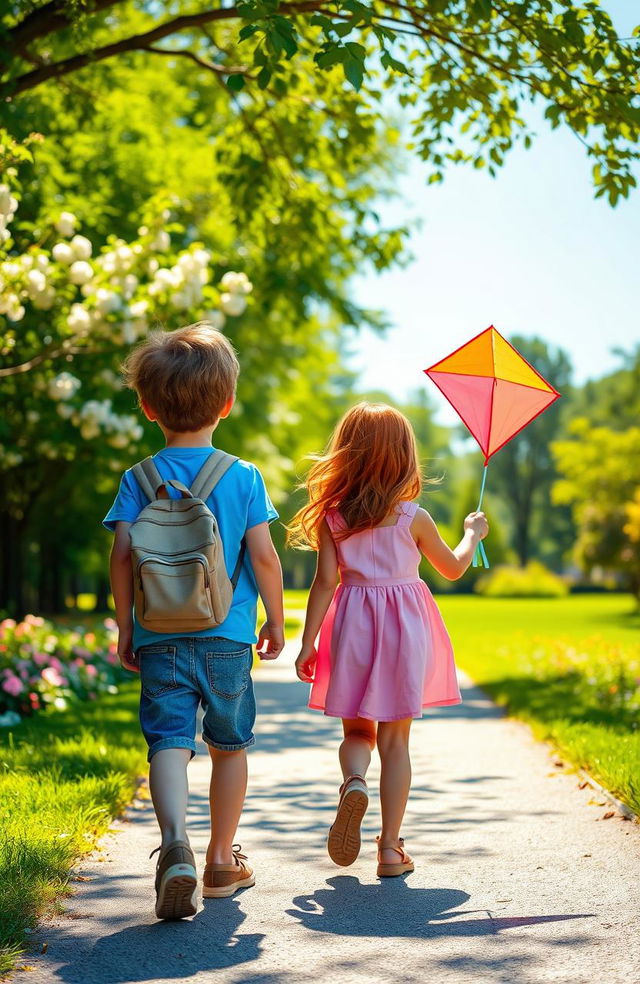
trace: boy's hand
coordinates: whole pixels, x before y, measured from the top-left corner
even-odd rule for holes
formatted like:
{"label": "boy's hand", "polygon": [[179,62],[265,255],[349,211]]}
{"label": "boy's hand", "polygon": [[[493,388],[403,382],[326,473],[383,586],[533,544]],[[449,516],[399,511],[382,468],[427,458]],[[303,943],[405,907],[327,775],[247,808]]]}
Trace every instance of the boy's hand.
{"label": "boy's hand", "polygon": [[275,660],[281,652],[284,646],[284,627],[280,624],[276,624],[266,621],[262,626],[259,632],[257,647],[258,656],[263,660]]}
{"label": "boy's hand", "polygon": [[120,630],[118,638],[117,653],[122,667],[128,671],[138,673],[140,672],[137,658],[132,648],[132,635],[130,631],[124,633]]}
{"label": "boy's hand", "polygon": [[469,530],[478,536],[479,539],[484,539],[487,535],[489,531],[489,527],[484,512],[472,512],[464,519],[464,529]]}
{"label": "boy's hand", "polygon": [[317,660],[317,652],[314,646],[309,649],[302,649],[295,663],[296,674],[302,682],[313,682],[315,667]]}

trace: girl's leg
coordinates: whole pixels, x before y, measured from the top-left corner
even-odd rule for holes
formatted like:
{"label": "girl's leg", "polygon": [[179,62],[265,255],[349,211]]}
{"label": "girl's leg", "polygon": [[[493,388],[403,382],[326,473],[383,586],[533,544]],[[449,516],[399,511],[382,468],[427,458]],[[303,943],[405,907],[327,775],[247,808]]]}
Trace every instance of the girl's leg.
{"label": "girl's leg", "polygon": [[186,830],[186,817],[188,794],[187,767],[191,757],[191,750],[183,748],[169,748],[158,751],[151,759],[149,773],[149,783],[151,795],[162,837],[162,849],[177,840],[188,841]]}
{"label": "girl's leg", "polygon": [[379,844],[381,862],[391,864],[398,862],[398,854],[389,848],[398,846],[401,825],[405,811],[411,783],[411,767],[408,746],[412,718],[407,718],[399,721],[378,723],[377,741],[381,762],[380,795],[381,800],[382,828]]}
{"label": "girl's leg", "polygon": [[339,759],[344,778],[353,775],[359,775],[365,778],[371,759],[371,754],[376,742],[376,722],[361,718],[354,719],[343,719],[344,738],[339,750]]}
{"label": "girl's leg", "polygon": [[245,749],[234,751],[225,751],[208,746],[212,762],[212,771],[210,787],[211,837],[207,851],[206,858],[207,864],[233,864],[232,848],[243,807],[247,784],[247,755]]}

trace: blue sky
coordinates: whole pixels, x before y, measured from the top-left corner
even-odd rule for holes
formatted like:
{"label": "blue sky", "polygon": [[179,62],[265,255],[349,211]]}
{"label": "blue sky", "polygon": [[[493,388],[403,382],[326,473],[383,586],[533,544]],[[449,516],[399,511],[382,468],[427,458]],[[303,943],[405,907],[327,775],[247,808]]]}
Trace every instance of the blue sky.
{"label": "blue sky", "polygon": [[[382,339],[365,330],[352,343],[351,366],[360,372],[359,389],[382,388],[399,399],[428,382],[420,371],[492,323],[504,334],[536,335],[569,351],[578,383],[619,367],[613,348],[629,349],[640,342],[640,190],[613,209],[601,199],[593,199],[589,162],[579,141],[566,129],[551,131],[541,119],[531,150],[515,149],[495,179],[480,171],[459,166],[449,170],[442,185],[424,186],[425,167],[417,159],[397,181],[402,201],[384,204],[380,210],[385,223],[401,223],[409,217],[421,219],[421,228],[413,234],[409,247],[415,258],[409,267],[381,275],[367,274],[354,280],[354,295],[364,306],[384,309],[392,326]],[[640,19],[640,0],[623,0],[603,4],[613,15],[620,33],[627,35]],[[449,412],[442,407],[441,421],[450,422]]]}

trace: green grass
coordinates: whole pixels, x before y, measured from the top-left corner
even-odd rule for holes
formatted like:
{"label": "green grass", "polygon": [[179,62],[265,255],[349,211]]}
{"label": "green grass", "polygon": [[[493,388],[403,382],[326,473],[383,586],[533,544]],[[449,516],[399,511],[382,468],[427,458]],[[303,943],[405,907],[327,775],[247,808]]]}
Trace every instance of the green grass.
{"label": "green grass", "polygon": [[489,694],[515,716],[528,722],[538,737],[551,740],[569,762],[588,771],[599,782],[640,814],[640,615],[629,595],[581,595],[560,599],[494,599],[471,597],[439,596],[438,601],[453,640],[458,664]]}
{"label": "green grass", "polygon": [[145,771],[146,751],[137,720],[138,688],[134,681],[123,687],[118,695],[104,697],[93,704],[77,704],[67,710],[36,717],[9,732],[0,731],[0,974],[7,973],[13,966],[38,918],[52,908],[67,890],[69,873],[76,860],[93,849],[97,838],[107,830],[113,817],[132,799],[137,776]]}

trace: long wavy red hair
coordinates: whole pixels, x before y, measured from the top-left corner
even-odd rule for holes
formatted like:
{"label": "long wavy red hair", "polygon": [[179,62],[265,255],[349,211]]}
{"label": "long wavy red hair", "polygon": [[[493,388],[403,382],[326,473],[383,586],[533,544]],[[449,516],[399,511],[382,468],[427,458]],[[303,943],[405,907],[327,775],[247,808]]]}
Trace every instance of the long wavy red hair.
{"label": "long wavy red hair", "polygon": [[407,418],[396,409],[385,404],[362,402],[350,409],[338,424],[323,455],[316,456],[303,485],[308,494],[308,502],[295,515],[287,528],[287,541],[291,546],[318,548],[320,525],[327,510],[337,507],[346,523],[347,529],[338,534],[339,538],[379,525],[401,500],[414,500],[422,490],[422,479],[414,433]]}

